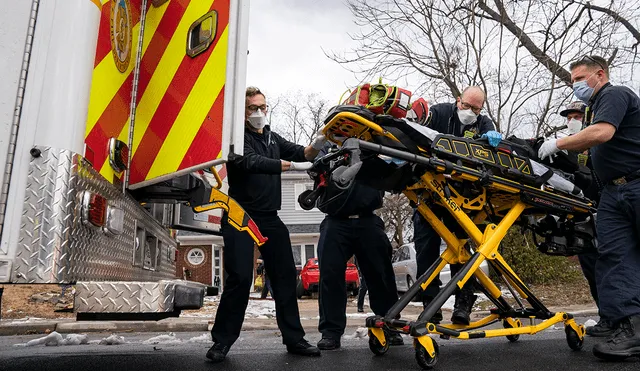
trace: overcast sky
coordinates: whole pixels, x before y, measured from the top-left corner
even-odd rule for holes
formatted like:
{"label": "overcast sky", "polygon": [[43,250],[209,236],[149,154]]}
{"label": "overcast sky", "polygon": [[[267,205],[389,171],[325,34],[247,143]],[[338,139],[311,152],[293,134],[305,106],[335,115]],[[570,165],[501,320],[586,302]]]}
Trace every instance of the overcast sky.
{"label": "overcast sky", "polygon": [[[360,82],[352,73],[326,56],[325,52],[345,52],[353,49],[358,44],[349,38],[349,33],[356,33],[361,30],[354,22],[353,16],[343,0],[250,0],[249,48],[247,78],[247,85],[259,87],[265,93],[268,101],[288,92],[300,90],[306,93],[318,93],[332,104],[337,104],[341,96],[346,90],[357,86]],[[385,81],[392,84],[396,83],[411,90],[415,89],[414,81],[409,80],[405,82]],[[636,92],[640,83],[625,83]],[[625,72],[613,70],[612,83],[617,83],[616,72]],[[436,103],[433,96],[424,96],[431,104]],[[555,115],[551,115],[553,119],[564,120]]]}
{"label": "overcast sky", "polygon": [[250,13],[247,84],[259,87],[271,98],[289,91],[300,90],[319,93],[332,102],[338,102],[340,95],[349,87],[353,87],[358,82],[355,76],[340,65],[326,57],[323,51],[337,51],[346,50],[353,44],[347,33],[358,29],[349,10],[342,0],[251,0]]}

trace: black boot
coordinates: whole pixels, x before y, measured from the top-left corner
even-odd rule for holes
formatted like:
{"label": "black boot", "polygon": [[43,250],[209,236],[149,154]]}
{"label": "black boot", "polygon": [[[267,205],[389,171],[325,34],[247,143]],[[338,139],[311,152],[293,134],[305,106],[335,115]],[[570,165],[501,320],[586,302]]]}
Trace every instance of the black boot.
{"label": "black boot", "polygon": [[452,314],[451,320],[453,324],[465,325],[469,325],[470,321],[470,315],[477,297],[470,289],[463,288],[460,292],[456,294],[455,299],[454,310]]}
{"label": "black boot", "polygon": [[208,351],[205,356],[212,361],[212,362],[217,363],[224,361],[229,350],[229,347],[223,344],[219,343],[215,343]]}
{"label": "black boot", "polygon": [[321,350],[332,350],[337,349],[341,347],[340,339],[339,338],[337,339],[323,336],[321,340],[317,343],[317,348]]}
{"label": "black boot", "polygon": [[594,345],[593,350],[593,354],[597,357],[605,360],[616,361],[624,360],[629,357],[636,357],[640,356],[640,315],[635,315],[621,320],[619,326],[615,333],[604,342]]}
{"label": "black boot", "polygon": [[[434,324],[440,324],[443,320],[443,316],[441,308],[432,316],[432,318],[428,321]],[[423,310],[425,310],[431,302],[432,302],[433,298],[427,297],[423,299]]]}
{"label": "black boot", "polygon": [[587,327],[586,330],[586,334],[590,336],[597,337],[607,337],[613,334],[617,328],[611,321],[600,319],[596,325]]}
{"label": "black boot", "polygon": [[319,349],[309,344],[305,339],[301,339],[300,341],[292,345],[287,345],[286,347],[288,352],[294,354],[305,356],[320,356],[321,354]]}

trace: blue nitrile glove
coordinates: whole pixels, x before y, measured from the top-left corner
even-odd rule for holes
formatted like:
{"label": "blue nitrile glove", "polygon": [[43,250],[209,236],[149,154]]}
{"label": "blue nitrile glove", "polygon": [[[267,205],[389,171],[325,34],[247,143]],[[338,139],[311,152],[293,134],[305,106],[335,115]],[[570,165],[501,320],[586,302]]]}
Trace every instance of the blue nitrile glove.
{"label": "blue nitrile glove", "polygon": [[494,147],[497,147],[502,139],[502,134],[496,131],[489,131],[487,132],[480,137],[483,138],[488,138],[489,144]]}

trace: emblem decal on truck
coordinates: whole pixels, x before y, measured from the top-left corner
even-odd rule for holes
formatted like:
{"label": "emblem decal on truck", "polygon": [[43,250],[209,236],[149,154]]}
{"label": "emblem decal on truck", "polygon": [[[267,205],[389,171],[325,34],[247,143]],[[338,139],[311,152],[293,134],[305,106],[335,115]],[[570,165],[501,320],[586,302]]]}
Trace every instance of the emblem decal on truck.
{"label": "emblem decal on truck", "polygon": [[129,0],[112,0],[111,5],[110,20],[112,53],[117,69],[122,73],[126,72],[129,66],[131,57],[132,41],[132,23],[131,8]]}

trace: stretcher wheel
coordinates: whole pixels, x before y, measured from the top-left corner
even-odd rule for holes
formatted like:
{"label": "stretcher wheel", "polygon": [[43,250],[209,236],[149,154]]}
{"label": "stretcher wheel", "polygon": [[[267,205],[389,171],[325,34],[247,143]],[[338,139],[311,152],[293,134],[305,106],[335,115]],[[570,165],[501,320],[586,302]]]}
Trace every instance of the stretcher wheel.
{"label": "stretcher wheel", "polygon": [[584,338],[581,338],[577,332],[570,326],[565,326],[565,330],[567,342],[569,346],[571,349],[576,351],[580,350],[583,346],[584,342]]}
{"label": "stretcher wheel", "polygon": [[369,347],[372,352],[376,355],[382,355],[386,353],[388,351],[389,347],[389,341],[386,341],[385,345],[383,346],[377,338],[373,334],[369,329],[368,336],[369,334]]}
{"label": "stretcher wheel", "polygon": [[432,342],[435,350],[435,355],[432,357],[424,346],[416,339],[414,339],[415,357],[418,364],[422,369],[429,370],[435,367],[438,361],[439,349],[437,342],[432,338]]}
{"label": "stretcher wheel", "polygon": [[[507,335],[506,338],[511,342],[515,342],[519,340],[519,334],[515,334],[517,335]],[[504,320],[503,321],[503,326],[505,329],[509,328],[513,328],[513,327],[508,321]],[[516,320],[516,327],[521,327],[522,325],[520,321],[518,320]]]}

